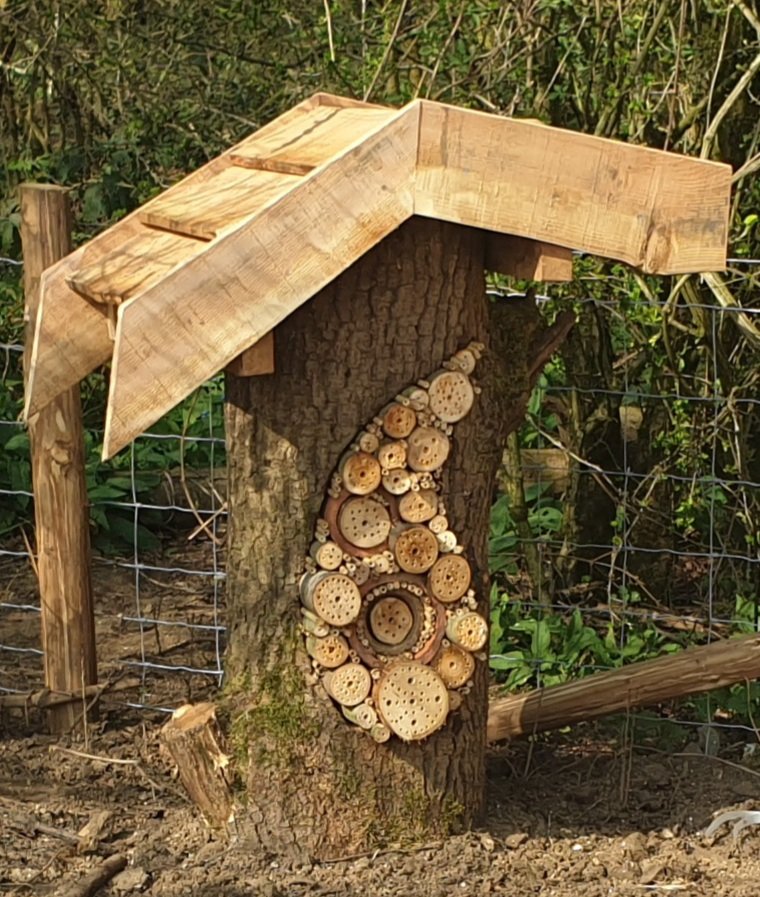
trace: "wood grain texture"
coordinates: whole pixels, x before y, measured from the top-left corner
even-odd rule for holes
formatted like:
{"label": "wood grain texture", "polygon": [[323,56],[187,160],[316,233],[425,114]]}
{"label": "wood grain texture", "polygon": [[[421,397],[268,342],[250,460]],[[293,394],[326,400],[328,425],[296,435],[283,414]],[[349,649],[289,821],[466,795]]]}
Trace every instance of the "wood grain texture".
{"label": "wood grain texture", "polygon": [[[171,273],[159,285],[119,308],[104,441],[104,458],[113,455],[194,389],[263,336],[412,214],[419,105],[411,104],[364,141],[300,181],[296,188],[252,219],[209,244],[214,248]],[[314,226],[321,221],[330,221],[329,229]]]}
{"label": "wood grain texture", "polygon": [[[96,657],[90,569],[89,521],[85,475],[82,417],[78,384],[64,391],[28,421],[32,463],[39,586],[41,601],[41,623],[45,684],[51,691],[78,694],[97,681]],[[27,326],[25,362],[29,362],[42,271],[71,250],[71,220],[68,194],[62,189],[48,185],[24,185],[20,190],[22,223],[21,230],[24,259],[24,285]],[[50,729],[57,734],[68,731],[82,715],[82,703],[52,706],[47,712]]]}
{"label": "wood grain texture", "polygon": [[486,269],[507,275],[517,279],[547,282],[565,282],[573,280],[572,253],[569,249],[542,242],[505,234],[498,234],[491,232],[486,236],[486,248],[485,263]]}
{"label": "wood grain texture", "polygon": [[252,168],[266,169],[269,165],[280,171],[290,170],[294,174],[306,174],[397,115],[397,110],[380,107],[343,107],[320,105],[305,112],[302,118],[287,122],[280,129],[271,130],[266,134],[257,133],[236,150],[231,157],[235,164]]}
{"label": "wood grain texture", "polygon": [[139,214],[140,220],[147,225],[207,240],[213,239],[222,231],[257,213],[299,183],[301,177],[264,170],[248,170],[230,166],[215,174],[202,184],[192,189],[169,190],[142,208]]}
{"label": "wood grain texture", "polygon": [[619,669],[597,673],[584,679],[499,699],[490,704],[488,721],[488,738],[491,742],[549,730],[619,712],[650,706],[678,698],[760,678],[760,635],[754,634],[742,638],[725,640],[647,661],[630,664]]}
{"label": "wood grain texture", "polygon": [[415,205],[416,214],[535,239],[623,261],[648,272],[661,274],[716,270],[725,268],[731,167],[536,124],[422,101],[420,138]]}
{"label": "wood grain texture", "polygon": [[275,369],[275,354],[274,331],[270,331],[255,343],[231,361],[226,367],[227,372],[239,377],[256,376],[274,373]]}
{"label": "wood grain texture", "polygon": [[67,284],[80,295],[97,303],[117,306],[139,292],[149,289],[158,283],[174,268],[205,250],[207,244],[203,241],[149,227],[134,227],[134,234],[110,252],[100,256],[89,264],[84,262],[66,277]]}

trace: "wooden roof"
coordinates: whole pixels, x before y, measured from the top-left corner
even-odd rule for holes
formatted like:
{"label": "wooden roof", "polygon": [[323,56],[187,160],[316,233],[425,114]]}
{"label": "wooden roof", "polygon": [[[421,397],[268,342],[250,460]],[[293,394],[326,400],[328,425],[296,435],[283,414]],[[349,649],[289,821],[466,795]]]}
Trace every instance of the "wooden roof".
{"label": "wooden roof", "polygon": [[416,100],[399,110],[318,94],[279,117],[44,272],[27,392],[27,416],[105,362],[113,360],[103,456],[112,455],[296,309],[414,213],[551,244],[616,259],[653,273],[681,273],[725,268],[731,171],[725,166],[517,120]]}

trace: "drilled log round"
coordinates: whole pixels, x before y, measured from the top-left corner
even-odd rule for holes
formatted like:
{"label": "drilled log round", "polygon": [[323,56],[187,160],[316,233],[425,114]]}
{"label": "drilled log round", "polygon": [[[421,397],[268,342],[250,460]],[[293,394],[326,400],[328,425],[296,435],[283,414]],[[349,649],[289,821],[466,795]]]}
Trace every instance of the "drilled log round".
{"label": "drilled log round", "polygon": [[392,403],[385,411],[383,415],[383,430],[391,439],[399,439],[407,437],[416,426],[416,415],[414,410],[410,407],[402,405],[398,403]]}
{"label": "drilled log round", "polygon": [[340,704],[349,707],[353,707],[363,702],[369,695],[373,681],[367,668],[359,663],[348,663],[325,673],[322,680],[326,690],[331,697]]}
{"label": "drilled log round", "polygon": [[429,521],[428,526],[431,531],[435,534],[439,534],[448,529],[448,520],[443,514],[437,514]]}
{"label": "drilled log round", "polygon": [[428,391],[431,411],[444,422],[451,423],[457,422],[467,415],[471,409],[474,399],[474,392],[472,384],[468,376],[460,371],[443,371],[432,378]]}
{"label": "drilled log round", "polygon": [[343,505],[338,515],[338,526],[343,537],[352,544],[363,549],[372,549],[383,545],[387,539],[391,529],[391,520],[388,511],[380,502],[368,497],[348,499]]}
{"label": "drilled log round", "polygon": [[444,725],[449,709],[448,692],[442,680],[432,668],[413,661],[396,663],[385,671],[381,677],[375,690],[376,706],[381,717],[388,727],[404,741],[415,741],[426,737]]}
{"label": "drilled log round", "polygon": [[382,470],[389,471],[406,467],[407,452],[406,445],[400,441],[391,441],[380,446],[377,453],[377,458]]}
{"label": "drilled log round", "polygon": [[328,669],[333,669],[339,667],[347,661],[349,656],[349,647],[346,639],[339,635],[333,634],[322,638],[310,635],[306,639],[306,649],[311,657],[322,666]]}
{"label": "drilled log round", "polygon": [[366,452],[360,451],[346,455],[340,466],[340,471],[345,489],[355,495],[364,496],[374,491],[381,484],[382,472],[380,464],[375,456]]}
{"label": "drilled log round", "polygon": [[404,495],[409,492],[412,486],[412,479],[408,470],[404,468],[391,470],[383,476],[382,481],[383,488],[389,493],[395,496]]}
{"label": "drilled log round", "polygon": [[412,631],[414,624],[414,615],[408,604],[400,598],[392,597],[385,597],[375,603],[369,615],[369,627],[374,637],[380,642],[390,646],[396,646],[404,642]]}
{"label": "drilled log round", "polygon": [[343,550],[334,542],[329,540],[325,542],[317,542],[313,543],[310,550],[310,554],[314,561],[324,570],[331,571],[338,569],[343,561]]}
{"label": "drilled log round", "polygon": [[439,600],[445,603],[451,603],[457,601],[465,595],[471,583],[471,569],[469,563],[462,555],[446,554],[438,559],[428,574],[428,586],[431,593]]}
{"label": "drilled log round", "polygon": [[406,572],[413,574],[422,574],[429,570],[435,562],[438,556],[438,545],[436,537],[425,526],[413,526],[400,532],[395,538],[393,549],[398,565]]}
{"label": "drilled log round", "polygon": [[447,623],[446,634],[450,641],[466,650],[472,652],[481,650],[486,642],[488,634],[487,622],[482,616],[475,612],[466,612],[453,615]]}
{"label": "drilled log round", "polygon": [[399,516],[405,521],[411,523],[423,523],[430,520],[436,515],[438,507],[438,496],[434,489],[422,489],[405,494],[399,501],[398,506]]}
{"label": "drilled log round", "polygon": [[392,733],[386,725],[382,723],[377,723],[370,728],[370,734],[373,740],[378,743],[386,743],[390,738]]}
{"label": "drilled log round", "polygon": [[361,703],[354,707],[341,706],[344,715],[349,721],[363,729],[369,730],[378,723],[377,713],[373,707],[365,703]]}
{"label": "drilled log round", "polygon": [[430,427],[417,427],[408,437],[407,455],[408,467],[417,472],[431,472],[440,469],[448,457],[450,450],[450,442],[447,436],[440,430]]}
{"label": "drilled log round", "polygon": [[472,654],[453,644],[442,648],[433,665],[436,671],[449,689],[456,689],[465,685],[467,681],[471,679],[475,668],[475,659]]}

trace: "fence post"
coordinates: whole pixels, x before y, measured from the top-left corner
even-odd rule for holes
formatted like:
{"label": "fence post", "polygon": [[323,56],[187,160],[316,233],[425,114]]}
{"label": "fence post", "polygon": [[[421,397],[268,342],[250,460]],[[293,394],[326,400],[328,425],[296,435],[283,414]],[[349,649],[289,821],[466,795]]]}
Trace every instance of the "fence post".
{"label": "fence post", "polygon": [[[83,695],[85,686],[96,684],[97,674],[90,568],[89,520],[84,465],[83,426],[78,384],[60,396],[28,420],[34,495],[45,685],[52,691]],[[24,377],[30,368],[33,336],[39,301],[40,279],[43,271],[71,251],[71,212],[67,191],[55,185],[21,185],[21,233],[24,263],[25,325]],[[84,726],[84,696],[81,700],[53,706],[48,711],[48,726],[53,733],[63,733],[72,728],[80,717]]]}

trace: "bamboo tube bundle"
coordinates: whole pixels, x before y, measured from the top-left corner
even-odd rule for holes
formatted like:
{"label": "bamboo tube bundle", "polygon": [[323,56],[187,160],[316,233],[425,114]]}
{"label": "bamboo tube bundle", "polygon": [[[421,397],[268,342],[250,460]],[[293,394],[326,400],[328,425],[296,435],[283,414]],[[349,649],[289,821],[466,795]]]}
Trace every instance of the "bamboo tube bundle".
{"label": "bamboo tube bundle", "polygon": [[429,378],[405,389],[360,430],[332,474],[301,584],[302,624],[308,653],[327,695],[337,704],[347,721],[380,744],[395,736],[407,742],[425,738],[445,724],[449,714],[459,708],[467,693],[487,635],[487,622],[478,613],[470,565],[449,522],[441,492],[441,472],[450,454],[453,425],[469,413],[478,391],[470,378],[483,347],[472,343],[453,355]]}

